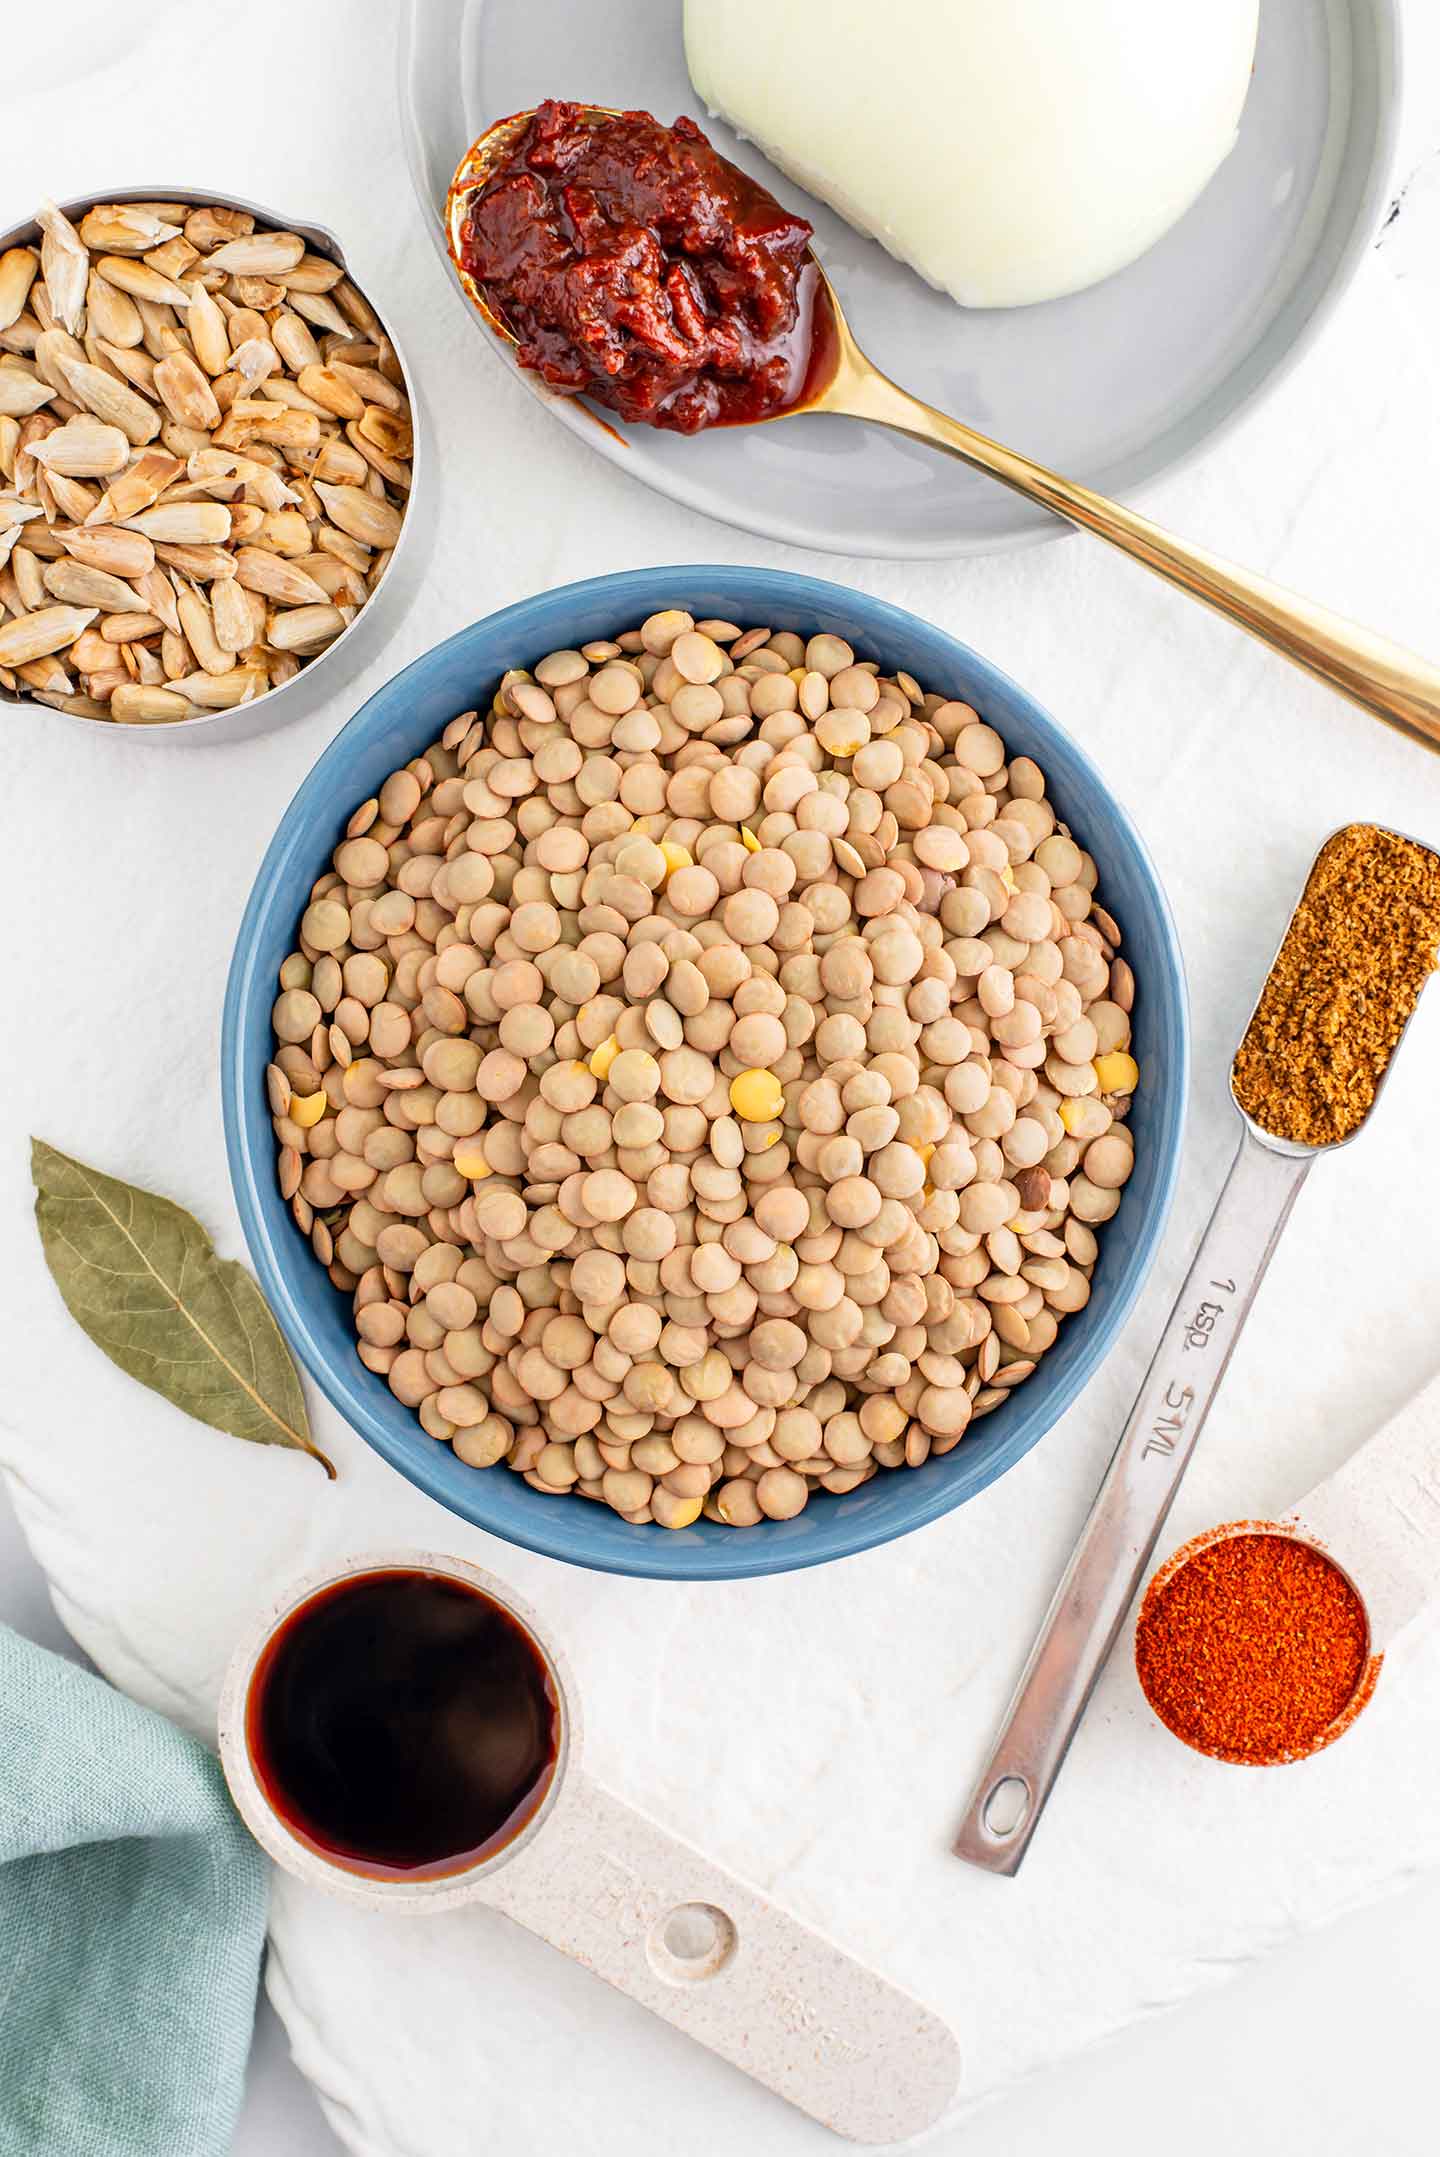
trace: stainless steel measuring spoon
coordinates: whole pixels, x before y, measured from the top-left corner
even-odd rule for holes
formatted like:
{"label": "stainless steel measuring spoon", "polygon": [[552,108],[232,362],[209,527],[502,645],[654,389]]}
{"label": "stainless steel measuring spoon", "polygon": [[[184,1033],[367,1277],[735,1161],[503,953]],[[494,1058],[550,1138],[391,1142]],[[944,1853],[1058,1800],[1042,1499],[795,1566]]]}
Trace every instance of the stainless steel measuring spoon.
{"label": "stainless steel measuring spoon", "polygon": [[[581,1763],[581,1718],[575,1680],[556,1641],[510,1588],[467,1560],[407,1549],[358,1556],[291,1585],[236,1649],[226,1676],[219,1712],[219,1752],[235,1803],[252,1834],[281,1868],[323,1891],[379,1911],[420,1914],[474,1903],[501,1912],[836,2132],[864,2144],[910,2138],[937,2118],[954,2094],[961,2062],[955,2037],[940,2016],[603,1785]],[[518,1622],[545,1663],[558,1707],[560,1740],[550,1782],[536,1811],[504,1846],[443,1878],[380,1878],[348,1868],[300,1837],[272,1802],[255,1768],[248,1728],[248,1704],[256,1668],[277,1631],[323,1589],[373,1572],[428,1572],[477,1590]]]}
{"label": "stainless steel measuring spoon", "polygon": [[1404,1039],[1401,1033],[1363,1122],[1346,1139],[1318,1148],[1272,1137],[1235,1104],[1243,1126],[1238,1151],[1094,1502],[963,1818],[954,1846],[955,1854],[986,1870],[1011,1876],[1018,1870],[1084,1711],[1149,1560],[1268,1265],[1306,1177],[1317,1160],[1352,1142],[1370,1121]]}

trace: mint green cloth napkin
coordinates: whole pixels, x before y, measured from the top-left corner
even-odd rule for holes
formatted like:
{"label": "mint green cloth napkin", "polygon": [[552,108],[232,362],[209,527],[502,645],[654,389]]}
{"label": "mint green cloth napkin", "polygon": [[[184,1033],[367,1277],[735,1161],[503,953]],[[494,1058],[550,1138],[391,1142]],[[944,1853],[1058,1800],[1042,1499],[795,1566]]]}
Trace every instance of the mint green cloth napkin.
{"label": "mint green cloth napkin", "polygon": [[4,2157],[223,2157],[233,2135],[251,2036],[267,1902],[267,1864],[233,1809],[219,1766],[203,1746],[99,1679],[0,1626],[0,2150]]}

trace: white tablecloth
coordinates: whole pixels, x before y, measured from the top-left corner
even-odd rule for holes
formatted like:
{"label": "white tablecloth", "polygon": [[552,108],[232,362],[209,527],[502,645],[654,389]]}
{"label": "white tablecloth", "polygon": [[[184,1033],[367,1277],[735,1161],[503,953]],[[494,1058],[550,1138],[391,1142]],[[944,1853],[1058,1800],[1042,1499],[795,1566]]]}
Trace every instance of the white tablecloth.
{"label": "white tablecloth", "polygon": [[[1345,1744],[1302,1769],[1254,1776],[1195,1761],[1154,1725],[1117,1657],[1019,1881],[988,1880],[947,1856],[948,1833],[1109,1451],[1234,1141],[1223,1076],[1236,1033],[1318,836],[1342,820],[1374,816],[1440,841],[1440,766],[1094,545],[1078,541],[978,563],[820,566],[943,623],[1022,679],[1091,749],[1153,846],[1186,942],[1195,1017],[1195,1095],[1180,1193],[1161,1262],[1122,1342],[1077,1406],[1024,1463],[975,1503],[905,1542],[819,1572],[701,1590],[600,1578],[513,1551],[452,1520],[397,1479],[317,1401],[316,1427],[342,1478],[201,1429],[128,1381],[77,1334],[45,1274],[27,1207],[26,1131],[182,1199],[239,1256],[215,1083],[219,1011],[233,928],[273,822],[314,756],[369,690],[455,627],[539,587],[629,564],[712,559],[807,565],[808,557],[696,519],[591,457],[487,363],[418,226],[395,123],[390,10],[324,0],[264,18],[239,5],[159,6],[123,18],[89,4],[26,23],[23,96],[7,100],[5,214],[43,193],[206,180],[332,225],[408,346],[431,422],[433,495],[403,579],[355,635],[367,663],[280,734],[205,751],[60,729],[43,714],[7,714],[11,923],[6,1019],[10,1143],[0,1153],[7,1382],[0,1450],[22,1520],[72,1634],[119,1685],[209,1735],[220,1672],[243,1619],[289,1574],[370,1542],[431,1541],[481,1559],[543,1608],[566,1641],[586,1696],[592,1764],[619,1787],[947,2012],[962,2038],[966,2105],[1204,1986],[1276,1943],[1440,1861],[1440,1644],[1423,1639],[1395,1658],[1375,1705]],[[414,1924],[354,1913],[279,1883],[270,1988],[343,2140],[373,2157],[579,2145],[601,2157],[658,2157],[703,2116],[717,2145],[818,2150],[821,2132],[498,1919],[463,1915]],[[1429,164],[1325,335],[1276,395],[1200,465],[1155,490],[1146,507],[1180,529],[1418,645],[1435,649],[1440,476],[1433,361],[1440,192]],[[1419,1017],[1374,1131],[1310,1179],[1166,1538],[1222,1518],[1279,1509],[1330,1470],[1434,1370],[1440,1247],[1433,1225],[1440,1000]]]}

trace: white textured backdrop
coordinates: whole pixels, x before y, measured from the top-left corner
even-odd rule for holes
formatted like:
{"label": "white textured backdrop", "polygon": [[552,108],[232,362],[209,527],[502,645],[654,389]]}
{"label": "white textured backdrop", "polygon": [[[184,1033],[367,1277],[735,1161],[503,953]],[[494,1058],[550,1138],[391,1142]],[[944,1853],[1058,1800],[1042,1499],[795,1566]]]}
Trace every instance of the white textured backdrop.
{"label": "white textured backdrop", "polygon": [[[412,1493],[321,1407],[316,1421],[343,1479],[201,1430],[133,1386],[77,1336],[45,1277],[27,1210],[27,1130],[187,1202],[237,1254],[214,1081],[220,997],[233,925],[276,816],[315,754],[369,690],[454,627],[545,584],[646,561],[724,559],[800,565],[809,558],[709,524],[645,492],[584,451],[487,363],[418,226],[394,123],[393,13],[377,0],[318,0],[269,20],[227,2],[118,16],[87,1],[27,26],[22,89],[6,89],[3,221],[44,193],[206,181],[331,225],[406,344],[428,410],[436,486],[405,575],[353,638],[368,665],[278,736],[204,751],[62,730],[42,714],[7,714],[15,918],[5,1019],[9,1141],[0,1152],[6,1386],[0,1447],[20,1520],[71,1634],[120,1685],[204,1731],[237,1626],[279,1577],[365,1541],[437,1538],[508,1575],[563,1628],[587,1698],[592,1761],[621,1787],[950,2013],[966,2050],[972,2103],[1202,1990],[1303,1931],[1440,1863],[1440,1643],[1397,1657],[1375,1706],[1345,1745],[1297,1772],[1253,1777],[1190,1760],[1145,1715],[1122,1661],[1108,1676],[1020,1881],[985,1880],[945,1856],[946,1835],[1087,1502],[1232,1144],[1223,1073],[1234,1036],[1316,838],[1338,821],[1370,815],[1440,838],[1440,766],[1082,541],[983,563],[821,566],[943,623],[1020,677],[1089,745],[1153,845],[1186,939],[1196,1026],[1196,1087],[1184,1178],[1163,1259],[1120,1347],[1075,1409],[999,1487],[919,1536],[822,1573],[700,1590],[589,1577],[492,1543]],[[571,2140],[602,2156],[668,2151],[702,2111],[716,2147],[749,2135],[774,2152],[822,2148],[821,2133],[497,1920],[462,1916],[407,1925],[346,1912],[284,1885],[277,1896],[271,1992],[342,2139],[374,2157],[438,2157],[480,2141],[507,2157]],[[1435,30],[1412,7],[1416,35],[1402,211],[1323,339],[1276,396],[1199,467],[1152,493],[1159,517],[1418,645],[1434,648],[1440,454],[1432,353],[1440,318],[1440,78]],[[1219,1517],[1280,1507],[1333,1466],[1435,1368],[1434,1089],[1440,1003],[1419,1020],[1375,1131],[1311,1179],[1166,1540]],[[936,2140],[980,2150],[996,2120]],[[1308,2128],[1315,2140],[1346,2116],[1330,2102]],[[1420,2150],[1403,2117],[1386,2149]]]}

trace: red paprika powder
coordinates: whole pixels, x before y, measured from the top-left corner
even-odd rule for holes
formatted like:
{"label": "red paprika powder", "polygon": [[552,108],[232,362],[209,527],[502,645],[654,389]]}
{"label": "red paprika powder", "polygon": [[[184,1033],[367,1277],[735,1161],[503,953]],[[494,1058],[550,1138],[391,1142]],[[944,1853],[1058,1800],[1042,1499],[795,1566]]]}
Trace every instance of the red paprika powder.
{"label": "red paprika powder", "polygon": [[1363,1601],[1346,1576],[1319,1548],[1264,1523],[1242,1523],[1203,1536],[1176,1553],[1149,1585],[1137,1622],[1135,1653],[1139,1681],[1157,1715],[1175,1735],[1198,1751],[1236,1764],[1272,1764],[1300,1759],[1334,1741],[1369,1701],[1382,1658],[1369,1655],[1369,1626]]}

